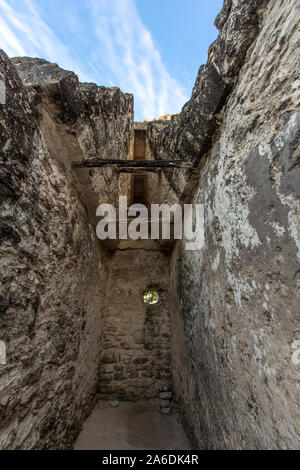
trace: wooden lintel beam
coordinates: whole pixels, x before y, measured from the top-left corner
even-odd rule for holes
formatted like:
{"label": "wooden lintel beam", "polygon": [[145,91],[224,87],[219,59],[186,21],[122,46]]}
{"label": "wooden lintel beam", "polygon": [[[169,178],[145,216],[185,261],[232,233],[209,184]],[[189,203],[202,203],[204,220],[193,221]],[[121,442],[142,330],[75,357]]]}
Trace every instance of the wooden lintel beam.
{"label": "wooden lintel beam", "polygon": [[121,160],[111,159],[91,158],[86,160],[78,162],[72,162],[72,168],[92,168],[111,167],[115,168],[119,170],[123,168],[132,169],[155,169],[174,169],[183,168],[185,169],[194,168],[193,164],[189,162],[180,161],[158,160]]}
{"label": "wooden lintel beam", "polygon": [[117,169],[119,173],[127,173],[136,174],[150,172],[157,173],[161,171],[163,169],[161,168],[121,168],[117,167],[116,169]]}

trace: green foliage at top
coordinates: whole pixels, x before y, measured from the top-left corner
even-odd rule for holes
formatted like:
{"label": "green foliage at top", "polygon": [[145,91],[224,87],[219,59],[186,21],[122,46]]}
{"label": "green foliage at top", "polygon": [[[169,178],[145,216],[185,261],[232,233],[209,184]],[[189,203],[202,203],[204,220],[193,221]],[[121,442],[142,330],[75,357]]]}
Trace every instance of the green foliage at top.
{"label": "green foliage at top", "polygon": [[149,291],[144,293],[144,302],[150,304],[154,304],[158,303],[159,299],[159,296],[157,292],[155,291]]}

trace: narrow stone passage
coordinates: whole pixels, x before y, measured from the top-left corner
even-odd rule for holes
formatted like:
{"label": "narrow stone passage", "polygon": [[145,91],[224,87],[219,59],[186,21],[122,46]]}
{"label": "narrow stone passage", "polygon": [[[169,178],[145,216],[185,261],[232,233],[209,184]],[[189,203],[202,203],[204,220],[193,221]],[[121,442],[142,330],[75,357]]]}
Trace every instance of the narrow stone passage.
{"label": "narrow stone passage", "polygon": [[[124,400],[132,400],[157,397],[161,387],[165,381],[171,382],[170,345],[169,292],[169,258],[168,253],[162,253],[156,243],[152,244],[145,240],[128,243],[124,241],[114,253],[110,261],[104,315],[103,342],[103,352],[100,363],[99,387],[98,391],[103,399],[109,399],[114,398]],[[159,302],[153,306],[144,302],[143,294],[153,287],[159,291]]]}
{"label": "narrow stone passage", "polygon": [[[0,450],[51,450],[74,449],[189,449],[181,422],[194,450],[299,449],[300,282],[300,177],[299,154],[300,120],[298,61],[299,63],[299,0],[227,0],[215,23],[221,34],[209,49],[207,64],[200,68],[190,100],[179,114],[149,122],[134,122],[134,100],[131,94],[89,83],[80,83],[76,75],[42,59],[25,57],[10,59],[0,49],[0,81],[5,82],[6,102],[0,109]],[[188,204],[196,219],[189,218],[195,235],[190,238],[184,219],[177,223],[177,216]],[[113,226],[112,237],[99,236],[99,225]],[[146,220],[149,239],[138,232]],[[198,209],[203,209],[203,216],[197,224]],[[148,303],[147,295],[153,295],[156,302]],[[124,199],[132,210],[123,210]],[[128,234],[122,230],[128,221]]]}
{"label": "narrow stone passage", "polygon": [[121,402],[117,407],[112,407],[108,402],[100,401],[84,424],[83,429],[75,443],[74,450],[186,450],[191,450],[189,442],[179,421],[177,413],[174,412],[168,416],[164,416],[159,413],[159,404],[158,400],[141,400],[137,402]]}

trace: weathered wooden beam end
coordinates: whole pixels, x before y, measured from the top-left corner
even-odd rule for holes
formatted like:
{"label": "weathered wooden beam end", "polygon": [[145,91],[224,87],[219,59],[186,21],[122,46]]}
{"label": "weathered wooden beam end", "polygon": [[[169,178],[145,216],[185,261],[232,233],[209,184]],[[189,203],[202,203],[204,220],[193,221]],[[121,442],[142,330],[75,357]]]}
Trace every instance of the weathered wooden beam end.
{"label": "weathered wooden beam end", "polygon": [[79,168],[98,168],[109,167],[119,169],[133,169],[151,171],[151,169],[194,169],[194,164],[190,162],[179,161],[159,160],[124,160],[108,159],[92,158],[83,161],[77,162],[72,162],[70,166],[74,169]]}

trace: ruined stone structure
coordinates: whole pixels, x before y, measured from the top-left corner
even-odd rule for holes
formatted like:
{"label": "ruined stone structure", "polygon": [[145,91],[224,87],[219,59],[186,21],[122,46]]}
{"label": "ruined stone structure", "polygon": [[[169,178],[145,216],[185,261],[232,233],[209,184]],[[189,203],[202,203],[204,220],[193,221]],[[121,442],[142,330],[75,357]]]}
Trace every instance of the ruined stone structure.
{"label": "ruined stone structure", "polygon": [[[201,66],[190,101],[171,119],[135,124],[133,118],[133,97],[117,89],[79,83],[76,75],[40,59],[10,58],[0,52],[0,78],[6,85],[6,105],[0,105],[0,136],[1,154],[0,183],[1,208],[0,223],[0,340],[6,344],[7,365],[0,365],[0,449],[52,449],[71,448],[84,420],[90,412],[97,398],[135,400],[155,397],[171,383],[182,421],[196,449],[293,449],[299,445],[299,364],[292,360],[294,342],[300,339],[299,143],[300,122],[299,101],[299,26],[300,6],[297,0],[227,0],[215,23],[221,33],[209,50],[207,65]],[[159,240],[100,242],[96,237],[96,207],[103,202],[117,203],[119,195],[128,195],[134,203],[203,203],[205,208],[205,247],[198,251],[186,251],[184,240],[166,244]],[[71,168],[71,163],[95,157],[140,160],[178,160],[193,163],[193,169],[164,170],[147,174],[120,174],[111,168]],[[152,287],[160,293],[160,303],[151,306],[143,303],[143,293]]]}

